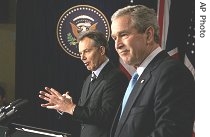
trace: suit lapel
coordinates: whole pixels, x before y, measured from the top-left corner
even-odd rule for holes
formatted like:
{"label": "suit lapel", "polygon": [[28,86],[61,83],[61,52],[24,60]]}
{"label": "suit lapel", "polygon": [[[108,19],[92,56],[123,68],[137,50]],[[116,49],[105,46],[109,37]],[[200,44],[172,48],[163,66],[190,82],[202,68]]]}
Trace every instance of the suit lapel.
{"label": "suit lapel", "polygon": [[[99,84],[104,78],[105,75],[106,77],[106,73],[110,71],[114,67],[112,63],[110,62],[108,62],[101,71],[99,75],[96,80],[92,83],[89,82],[91,82],[90,78],[91,80],[91,75],[89,75],[86,82],[85,83],[81,97],[82,101],[81,105],[84,105],[88,100],[91,96],[95,90],[96,88]],[[92,84],[91,86],[90,88],[90,84]]]}
{"label": "suit lapel", "polygon": [[[120,132],[127,118],[128,117],[133,105],[136,100],[137,97],[140,96],[140,95],[145,84],[147,83],[151,76],[150,73],[145,73],[143,74],[142,74],[136,83],[129,97],[126,105],[124,109],[124,112],[123,112],[118,124],[117,129],[115,134],[119,134],[117,133]],[[122,109],[118,110],[121,111],[121,110]]]}
{"label": "suit lapel", "polygon": [[122,129],[123,125],[125,124],[125,122],[128,117],[131,110],[137,98],[138,97],[140,96],[144,87],[151,77],[152,76],[151,73],[164,59],[165,58],[170,56],[164,51],[161,51],[149,64],[139,78],[134,87],[129,97],[126,105],[124,109],[124,111],[119,121],[115,134],[118,135]]}
{"label": "suit lapel", "polygon": [[112,124],[110,133],[110,137],[114,137],[115,132],[117,127],[117,125],[119,121],[120,116],[122,107],[122,101],[118,108],[117,112],[115,116]]}
{"label": "suit lapel", "polygon": [[87,102],[88,98],[90,98],[92,94],[95,90],[95,89],[103,79],[104,78],[99,77],[101,78],[98,77],[95,81],[91,83],[90,81],[89,88],[89,90],[86,100]]}
{"label": "suit lapel", "polygon": [[107,73],[113,68],[113,64],[109,62],[108,62],[101,71],[99,75],[96,80],[92,83],[91,88],[89,91],[89,93],[87,97],[87,99],[91,97],[92,93],[96,90],[95,89],[104,78],[104,77],[106,74]]}
{"label": "suit lapel", "polygon": [[90,78],[91,80],[91,75],[89,75],[84,83],[83,88],[81,94],[80,100],[80,104],[78,104],[83,106],[85,103],[87,99],[88,89],[89,91],[89,85],[91,81]]}

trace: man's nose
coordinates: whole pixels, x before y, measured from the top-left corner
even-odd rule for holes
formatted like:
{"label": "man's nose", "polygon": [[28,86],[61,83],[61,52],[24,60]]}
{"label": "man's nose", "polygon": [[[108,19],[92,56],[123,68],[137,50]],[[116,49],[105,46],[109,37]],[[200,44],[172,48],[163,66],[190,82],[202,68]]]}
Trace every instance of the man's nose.
{"label": "man's nose", "polygon": [[84,55],[85,54],[80,54],[80,58],[81,60],[85,60],[86,59]]}
{"label": "man's nose", "polygon": [[115,41],[115,49],[118,49],[123,45],[121,39],[117,38]]}

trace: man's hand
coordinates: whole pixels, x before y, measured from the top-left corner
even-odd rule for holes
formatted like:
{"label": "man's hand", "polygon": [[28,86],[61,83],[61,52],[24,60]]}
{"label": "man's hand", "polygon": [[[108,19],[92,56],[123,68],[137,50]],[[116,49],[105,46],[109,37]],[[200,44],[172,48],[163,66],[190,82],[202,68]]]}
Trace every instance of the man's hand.
{"label": "man's hand", "polygon": [[68,113],[72,115],[75,107],[76,106],[73,102],[71,96],[68,95],[68,93],[61,95],[59,92],[52,88],[45,87],[45,91],[41,91],[39,92],[39,96],[42,100],[43,99],[49,103],[41,104],[42,107],[45,107],[49,109],[55,109],[55,110]]}

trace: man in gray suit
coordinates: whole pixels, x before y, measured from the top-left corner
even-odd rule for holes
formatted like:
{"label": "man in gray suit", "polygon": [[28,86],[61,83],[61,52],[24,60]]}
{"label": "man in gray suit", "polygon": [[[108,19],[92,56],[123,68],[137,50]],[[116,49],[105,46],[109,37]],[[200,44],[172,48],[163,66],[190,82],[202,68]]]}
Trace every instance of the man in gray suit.
{"label": "man in gray suit", "polygon": [[192,137],[192,133],[195,115],[195,84],[193,75],[183,63],[176,61],[169,56],[166,51],[162,50],[159,44],[159,29],[156,14],[154,10],[142,5],[136,5],[132,6],[128,6],[117,11],[113,15],[111,19],[112,23],[111,25],[112,37],[115,42],[115,48],[119,55],[126,64],[131,65],[137,68],[137,73],[135,73],[135,81],[133,89],[130,83],[123,99],[122,108],[118,112],[119,117],[116,117],[113,124],[111,132],[111,137]]}
{"label": "man in gray suit", "polygon": [[49,102],[45,104],[40,105],[49,109],[55,109],[61,112],[65,112],[71,115],[76,120],[80,121],[82,126],[81,129],[81,137],[108,137],[110,132],[111,124],[112,123],[117,110],[121,102],[126,88],[128,84],[128,80],[126,76],[113,65],[107,56],[108,43],[106,38],[101,32],[95,31],[89,31],[81,34],[78,39],[79,45],[79,52],[82,60],[88,70],[92,71],[92,74],[88,76],[83,85],[80,99],[78,105],[74,104],[71,97],[67,94],[61,95],[59,92],[52,88],[45,87],[45,91],[40,91],[39,97]]}

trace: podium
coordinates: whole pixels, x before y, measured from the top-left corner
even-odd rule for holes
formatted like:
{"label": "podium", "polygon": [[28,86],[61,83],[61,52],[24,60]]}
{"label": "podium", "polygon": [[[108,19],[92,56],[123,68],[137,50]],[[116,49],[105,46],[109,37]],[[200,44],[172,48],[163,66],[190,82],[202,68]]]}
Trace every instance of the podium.
{"label": "podium", "polygon": [[27,126],[28,125],[23,125],[15,123],[11,123],[9,126],[5,127],[0,125],[0,137],[72,137],[71,134],[67,133],[60,132],[44,129],[39,128],[35,127]]}

